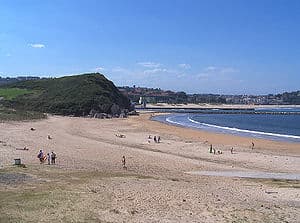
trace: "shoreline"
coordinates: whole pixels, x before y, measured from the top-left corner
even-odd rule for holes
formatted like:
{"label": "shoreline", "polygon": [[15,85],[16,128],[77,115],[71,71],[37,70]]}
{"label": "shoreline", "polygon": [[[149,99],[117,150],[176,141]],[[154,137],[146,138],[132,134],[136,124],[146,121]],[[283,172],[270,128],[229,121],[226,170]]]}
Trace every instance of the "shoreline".
{"label": "shoreline", "polygon": [[260,150],[260,152],[264,151],[269,152],[271,151],[279,154],[282,153],[289,153],[295,155],[300,155],[299,143],[295,142],[279,141],[258,138],[252,137],[235,135],[216,132],[213,132],[181,126],[175,125],[170,124],[172,123],[165,123],[150,119],[154,116],[163,115],[162,113],[157,113],[154,112],[150,113],[144,113],[140,115],[140,119],[152,129],[158,129],[163,130],[164,133],[169,132],[178,136],[183,137],[188,139],[199,140],[199,139],[204,142],[209,146],[210,144],[215,145],[219,147],[228,149],[232,147],[242,147],[245,149],[251,149],[251,143],[254,142],[255,146],[254,151]]}
{"label": "shoreline", "polygon": [[[165,114],[155,115],[156,116],[150,118],[151,120],[163,123],[180,127],[193,129],[196,130],[214,133],[221,133],[225,134],[238,136],[247,137],[258,139],[264,139],[274,141],[286,142],[295,143],[300,143],[300,136],[294,135],[286,135],[279,133],[265,132],[256,130],[252,130],[222,126],[204,123],[201,123],[202,127],[195,126],[191,126],[195,123],[200,124],[199,122],[193,120],[187,119],[192,122],[191,125],[186,125],[183,123],[178,122],[169,120],[167,120],[173,116],[169,116],[171,115],[179,115],[176,113],[167,113],[169,114]],[[179,114],[183,116],[188,113],[181,113]],[[250,135],[248,134],[252,134],[252,136]],[[226,131],[221,131],[224,130]]]}

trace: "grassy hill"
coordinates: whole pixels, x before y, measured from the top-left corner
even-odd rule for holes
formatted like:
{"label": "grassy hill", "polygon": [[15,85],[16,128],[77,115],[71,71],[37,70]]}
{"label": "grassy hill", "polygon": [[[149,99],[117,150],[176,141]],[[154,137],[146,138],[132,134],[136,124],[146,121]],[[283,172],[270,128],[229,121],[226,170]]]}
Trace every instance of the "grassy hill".
{"label": "grassy hill", "polygon": [[89,74],[86,74],[57,78],[23,81],[7,85],[1,86],[0,91],[0,97],[2,97],[2,103],[18,109],[64,115],[73,115],[78,116],[87,115],[92,109],[98,112],[111,113],[112,106],[117,107],[121,109],[130,109],[130,100],[119,91],[112,82],[105,78],[102,74],[96,73]]}

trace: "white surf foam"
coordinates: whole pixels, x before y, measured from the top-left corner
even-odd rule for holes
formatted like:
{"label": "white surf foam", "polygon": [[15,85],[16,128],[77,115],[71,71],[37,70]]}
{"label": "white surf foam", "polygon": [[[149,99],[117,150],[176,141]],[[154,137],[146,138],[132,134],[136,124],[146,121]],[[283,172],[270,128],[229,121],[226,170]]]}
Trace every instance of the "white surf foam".
{"label": "white surf foam", "polygon": [[188,117],[188,120],[191,122],[200,126],[191,125],[187,124],[189,123],[184,123],[172,120],[169,116],[167,119],[166,117],[166,121],[173,124],[184,126],[198,128],[202,128],[201,126],[206,126],[207,127],[225,130],[230,131],[246,133],[251,134],[265,135],[269,136],[278,137],[291,138],[296,139],[300,139],[300,136],[290,135],[274,133],[257,131],[244,129],[233,128],[231,127],[221,126],[210,124],[199,122]]}
{"label": "white surf foam", "polygon": [[221,129],[226,130],[240,132],[248,133],[253,134],[266,135],[271,136],[282,137],[289,138],[300,139],[300,136],[290,135],[274,133],[264,132],[251,130],[243,129],[234,128],[223,126],[221,126],[210,124],[199,122],[194,120],[189,117],[188,116],[188,120],[196,124],[198,124],[209,127]]}

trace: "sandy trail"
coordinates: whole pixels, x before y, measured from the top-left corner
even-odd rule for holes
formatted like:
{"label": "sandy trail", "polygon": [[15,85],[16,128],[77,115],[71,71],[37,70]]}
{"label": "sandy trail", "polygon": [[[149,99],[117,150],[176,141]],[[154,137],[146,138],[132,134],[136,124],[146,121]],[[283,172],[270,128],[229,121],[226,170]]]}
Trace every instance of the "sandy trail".
{"label": "sandy trail", "polygon": [[[292,173],[300,173],[300,144],[276,142],[209,133],[171,126],[148,120],[150,115],[145,114],[138,117],[131,117],[127,119],[119,119],[103,120],[52,116],[45,120],[33,122],[0,123],[0,164],[3,170],[10,166],[15,158],[21,158],[24,163],[45,171],[52,171],[45,165],[39,165],[36,157],[39,149],[49,152],[53,150],[58,154],[57,167],[64,173],[71,173],[76,170],[82,170],[87,172],[96,171],[96,173],[121,174],[121,177],[90,178],[81,185],[74,184],[72,191],[83,195],[79,203],[70,207],[65,204],[64,211],[72,213],[75,222],[80,222],[82,218],[80,213],[81,207],[90,206],[84,209],[92,216],[91,221],[116,222],[231,222],[300,222],[300,205],[299,182],[247,179],[211,176],[197,176],[185,173],[191,171],[227,170],[236,171],[258,171]],[[224,151],[222,155],[213,155],[208,152],[211,142],[216,149]],[[148,142],[148,135],[162,137],[162,143]],[[127,165],[127,171],[122,170],[121,157],[126,155]],[[95,194],[84,195],[85,188],[94,188]],[[255,141],[256,148],[252,151],[250,147],[251,141]],[[24,146],[29,147],[29,151],[15,150]],[[125,138],[116,137],[116,134],[125,134]],[[234,147],[234,154],[230,153],[230,147]],[[23,212],[22,218],[26,220],[26,214]],[[52,139],[48,140],[47,135],[51,135]],[[37,130],[31,131],[31,126]],[[58,216],[63,218],[63,212]],[[132,173],[132,177],[125,176]]]}

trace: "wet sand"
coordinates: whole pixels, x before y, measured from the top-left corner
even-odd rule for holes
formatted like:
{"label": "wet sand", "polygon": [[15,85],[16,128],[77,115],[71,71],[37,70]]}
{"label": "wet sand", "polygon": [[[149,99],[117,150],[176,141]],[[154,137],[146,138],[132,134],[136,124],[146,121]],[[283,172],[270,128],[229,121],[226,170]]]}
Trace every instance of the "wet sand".
{"label": "wet sand", "polygon": [[282,179],[287,180],[296,180],[300,181],[300,174],[286,173],[280,173],[258,172],[238,171],[195,171],[191,172],[187,172],[187,173],[192,174],[208,176],[212,176],[229,177],[251,178],[254,179],[271,179],[278,180]]}

